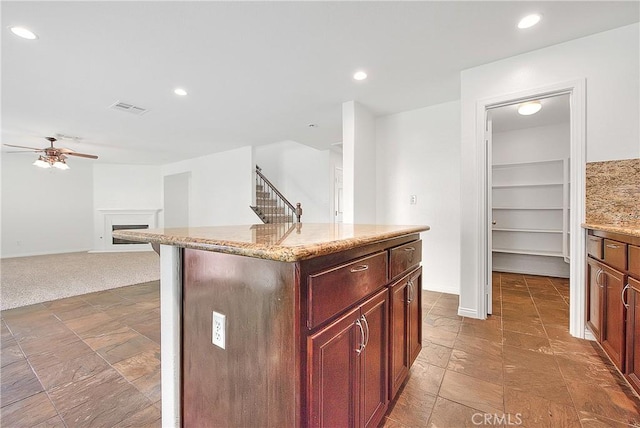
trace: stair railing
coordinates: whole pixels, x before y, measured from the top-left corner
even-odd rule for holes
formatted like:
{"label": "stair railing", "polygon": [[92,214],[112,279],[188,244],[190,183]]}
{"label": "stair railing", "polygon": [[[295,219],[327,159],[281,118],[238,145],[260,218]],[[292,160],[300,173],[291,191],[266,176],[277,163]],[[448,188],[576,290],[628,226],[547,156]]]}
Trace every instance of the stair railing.
{"label": "stair railing", "polygon": [[[302,212],[301,204],[297,203],[295,206],[285,198],[283,194],[262,174],[262,169],[256,164],[255,176],[256,184],[256,207],[251,207],[264,223],[300,223]],[[259,205],[258,201],[258,189],[262,189],[263,194],[273,198],[268,204]]]}

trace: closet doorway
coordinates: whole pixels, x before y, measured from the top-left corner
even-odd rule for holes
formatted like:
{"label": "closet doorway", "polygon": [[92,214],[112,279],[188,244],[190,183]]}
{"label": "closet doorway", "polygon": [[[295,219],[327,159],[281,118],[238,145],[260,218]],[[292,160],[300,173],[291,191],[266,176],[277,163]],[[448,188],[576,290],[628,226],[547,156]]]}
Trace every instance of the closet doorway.
{"label": "closet doorway", "polygon": [[[565,93],[487,109],[488,148],[487,195],[491,225],[487,238],[490,246],[488,250],[490,271],[564,278],[570,278],[570,198],[571,132],[570,95]],[[492,312],[491,297],[488,301],[488,313]]]}

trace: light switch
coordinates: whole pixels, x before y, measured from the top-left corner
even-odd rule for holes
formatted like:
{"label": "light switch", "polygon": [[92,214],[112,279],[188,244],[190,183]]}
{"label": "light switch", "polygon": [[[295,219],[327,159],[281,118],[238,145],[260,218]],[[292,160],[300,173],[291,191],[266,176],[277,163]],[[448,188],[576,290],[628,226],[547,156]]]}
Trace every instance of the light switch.
{"label": "light switch", "polygon": [[414,205],[417,204],[417,195],[410,195],[410,204]]}

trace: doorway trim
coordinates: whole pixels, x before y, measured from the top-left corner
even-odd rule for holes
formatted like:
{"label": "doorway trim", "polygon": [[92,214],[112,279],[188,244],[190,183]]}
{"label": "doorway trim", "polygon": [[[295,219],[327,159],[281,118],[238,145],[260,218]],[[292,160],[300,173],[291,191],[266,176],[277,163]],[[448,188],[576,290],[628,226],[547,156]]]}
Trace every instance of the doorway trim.
{"label": "doorway trim", "polygon": [[491,273],[491,268],[487,263],[488,242],[487,238],[491,208],[488,204],[487,176],[490,172],[487,165],[487,155],[485,149],[485,129],[487,117],[487,110],[501,106],[522,102],[538,98],[566,94],[570,95],[570,214],[570,286],[569,331],[572,336],[585,338],[585,306],[586,302],[585,289],[585,234],[581,226],[584,221],[585,211],[586,130],[586,82],[584,78],[565,81],[520,91],[478,100],[476,104],[476,152],[478,156],[476,165],[479,201],[478,230],[479,234],[478,245],[478,258],[477,262],[479,267],[477,281],[478,286],[477,301],[478,314],[483,319],[487,317],[488,303],[486,299],[485,280]]}

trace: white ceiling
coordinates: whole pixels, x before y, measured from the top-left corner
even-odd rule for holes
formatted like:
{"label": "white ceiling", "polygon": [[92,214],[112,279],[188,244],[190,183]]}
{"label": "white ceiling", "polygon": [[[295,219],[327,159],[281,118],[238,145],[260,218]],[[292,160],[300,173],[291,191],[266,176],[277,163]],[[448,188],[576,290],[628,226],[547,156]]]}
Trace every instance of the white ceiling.
{"label": "white ceiling", "polygon": [[[101,156],[99,162],[160,164],[239,147],[291,140],[324,149],[341,140],[341,103],[354,99],[379,116],[460,99],[460,70],[639,21],[639,1],[485,2],[248,2],[2,2],[2,143],[45,147],[45,136],[62,134],[81,138],[61,141],[61,146]],[[544,14],[541,24],[526,31],[516,29],[520,17],[533,11]],[[145,115],[136,116],[107,108],[119,100],[149,109]],[[7,30],[12,25],[25,25],[40,36],[32,42],[15,37]],[[358,69],[366,70],[370,78],[359,83],[351,75]],[[185,98],[174,95],[173,89],[179,86],[190,92]],[[76,158],[73,162],[95,162]]]}

